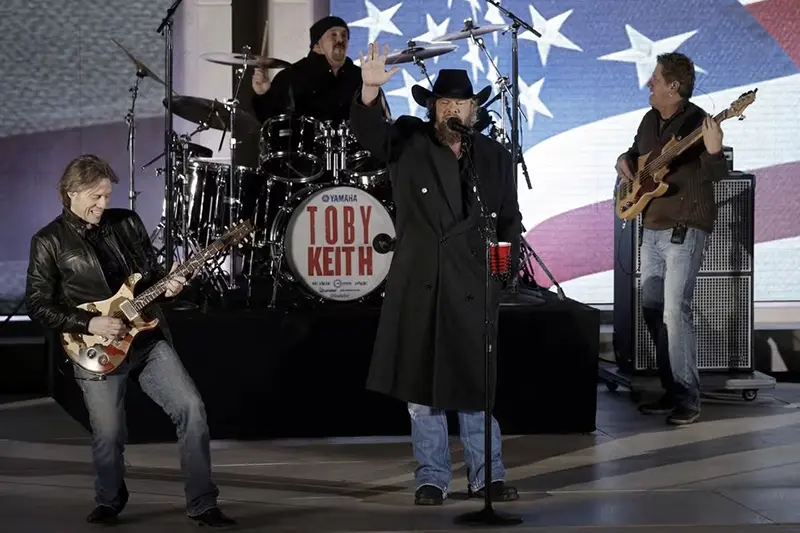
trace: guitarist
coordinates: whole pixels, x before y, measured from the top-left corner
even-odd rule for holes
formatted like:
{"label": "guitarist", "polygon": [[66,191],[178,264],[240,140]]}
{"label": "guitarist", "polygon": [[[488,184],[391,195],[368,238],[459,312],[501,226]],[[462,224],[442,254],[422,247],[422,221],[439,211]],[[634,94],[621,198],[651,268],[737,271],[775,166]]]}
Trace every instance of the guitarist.
{"label": "guitarist", "polygon": [[700,416],[699,378],[692,311],[692,304],[695,281],[703,261],[705,246],[717,216],[712,182],[727,177],[727,164],[722,151],[723,134],[719,124],[702,109],[688,100],[693,94],[695,79],[694,63],[680,52],[658,55],[656,68],[648,84],[652,108],[643,117],[630,149],[618,158],[616,168],[618,175],[627,180],[633,179],[638,157],[653,152],[653,157],[659,154],[662,146],[674,136],[679,140],[698,128],[702,128],[703,143],[690,148],[673,161],[664,180],[671,188],[664,196],[653,198],[644,210],[640,249],[642,283],[642,312],[656,347],[657,364],[664,394],[658,401],[640,406],[640,411],[647,414],[668,414],[667,423],[681,425],[694,423]]}
{"label": "guitarist", "polygon": [[[26,305],[31,318],[57,334],[73,332],[123,338],[127,332],[125,324],[117,318],[98,316],[74,307],[82,303],[104,300],[112,296],[129,275],[137,272],[143,275],[142,290],[167,275],[157,263],[147,231],[136,213],[129,210],[108,208],[113,183],[118,183],[118,178],[107,163],[94,155],[82,155],[68,164],[58,184],[64,208],[61,214],[32,237],[26,287]],[[235,525],[217,506],[218,489],[211,479],[209,436],[204,406],[192,380],[172,347],[164,318],[157,306],[152,306],[151,316],[160,319],[160,326],[147,337],[137,336],[128,357],[117,370],[100,379],[74,365],[74,375],[82,391],[92,427],[92,451],[95,470],[96,508],[86,517],[89,523],[113,523],[130,497],[124,479],[124,400],[128,376],[135,371],[142,389],[176,422],[185,486],[188,516],[197,523],[213,527]],[[168,284],[166,297],[171,298],[181,292],[185,279],[176,275]]]}

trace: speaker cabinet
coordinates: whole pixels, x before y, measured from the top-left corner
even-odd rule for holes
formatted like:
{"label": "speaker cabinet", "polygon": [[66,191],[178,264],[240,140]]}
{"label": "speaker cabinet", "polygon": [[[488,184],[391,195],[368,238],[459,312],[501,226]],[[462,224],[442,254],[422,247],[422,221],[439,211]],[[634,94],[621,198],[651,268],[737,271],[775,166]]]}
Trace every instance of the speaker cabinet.
{"label": "speaker cabinet", "polygon": [[[693,308],[698,357],[698,368],[702,371],[753,371],[754,218],[755,176],[732,171],[729,177],[714,183],[717,217],[713,231],[706,244],[704,260],[695,286]],[[640,262],[641,216],[633,221],[625,222],[615,219],[614,314],[614,343],[617,362],[620,370],[629,373],[653,373],[657,368],[654,345],[644,322],[641,309],[641,280]]]}

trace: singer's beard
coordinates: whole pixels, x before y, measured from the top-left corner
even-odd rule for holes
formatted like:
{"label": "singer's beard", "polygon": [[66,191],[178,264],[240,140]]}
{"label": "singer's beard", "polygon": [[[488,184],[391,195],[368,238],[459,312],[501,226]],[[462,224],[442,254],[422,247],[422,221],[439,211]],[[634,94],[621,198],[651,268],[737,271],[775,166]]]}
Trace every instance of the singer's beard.
{"label": "singer's beard", "polygon": [[459,133],[455,132],[448,127],[445,121],[436,123],[434,128],[437,139],[444,145],[449,146],[454,144],[461,140],[461,136]]}

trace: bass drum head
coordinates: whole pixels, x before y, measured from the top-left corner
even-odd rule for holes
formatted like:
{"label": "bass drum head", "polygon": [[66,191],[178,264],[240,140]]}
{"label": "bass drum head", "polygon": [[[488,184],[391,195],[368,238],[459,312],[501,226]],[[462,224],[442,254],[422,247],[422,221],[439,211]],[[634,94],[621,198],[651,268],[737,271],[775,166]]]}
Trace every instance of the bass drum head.
{"label": "bass drum head", "polygon": [[303,198],[293,208],[286,226],[284,241],[284,257],[295,279],[305,286],[310,292],[324,299],[336,301],[352,301],[364,298],[381,286],[389,273],[393,252],[382,254],[377,252],[373,246],[373,241],[377,235],[384,234],[393,239],[396,235],[394,223],[387,208],[376,198],[361,188],[346,186],[328,186],[301,191],[295,198]]}

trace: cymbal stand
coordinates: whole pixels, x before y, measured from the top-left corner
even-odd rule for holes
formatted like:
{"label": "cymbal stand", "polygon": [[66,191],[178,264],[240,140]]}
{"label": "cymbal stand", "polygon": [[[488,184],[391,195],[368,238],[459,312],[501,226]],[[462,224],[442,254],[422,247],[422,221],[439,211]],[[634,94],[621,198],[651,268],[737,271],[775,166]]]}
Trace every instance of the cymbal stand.
{"label": "cymbal stand", "polygon": [[[247,66],[247,59],[250,54],[250,47],[246,45],[243,48],[242,66],[236,69],[236,87],[231,99],[226,100],[224,104],[230,115],[230,166],[229,173],[228,194],[225,200],[228,209],[229,217],[229,222],[231,229],[237,222],[238,208],[237,203],[236,184],[235,180],[236,174],[236,153],[237,145],[235,125],[235,120],[236,112],[239,106],[238,95],[240,91]],[[230,267],[228,283],[228,290],[234,290],[238,288],[236,281],[236,255],[237,247],[234,246],[230,248]],[[225,135],[225,130],[223,130],[221,143]]]}
{"label": "cymbal stand", "polygon": [[[414,65],[418,66],[430,85],[431,89],[433,86],[432,80],[430,78],[423,60],[412,54],[412,61]],[[408,49],[416,48],[417,45],[415,41],[408,41],[407,44]]]}
{"label": "cymbal stand", "polygon": [[135,123],[135,105],[138,94],[140,80],[145,77],[146,73],[142,70],[137,68],[134,85],[128,90],[132,95],[131,106],[125,118],[128,128],[128,138],[127,147],[129,158],[129,208],[136,212],[136,200],[138,193],[135,189],[135,132],[136,128]]}

